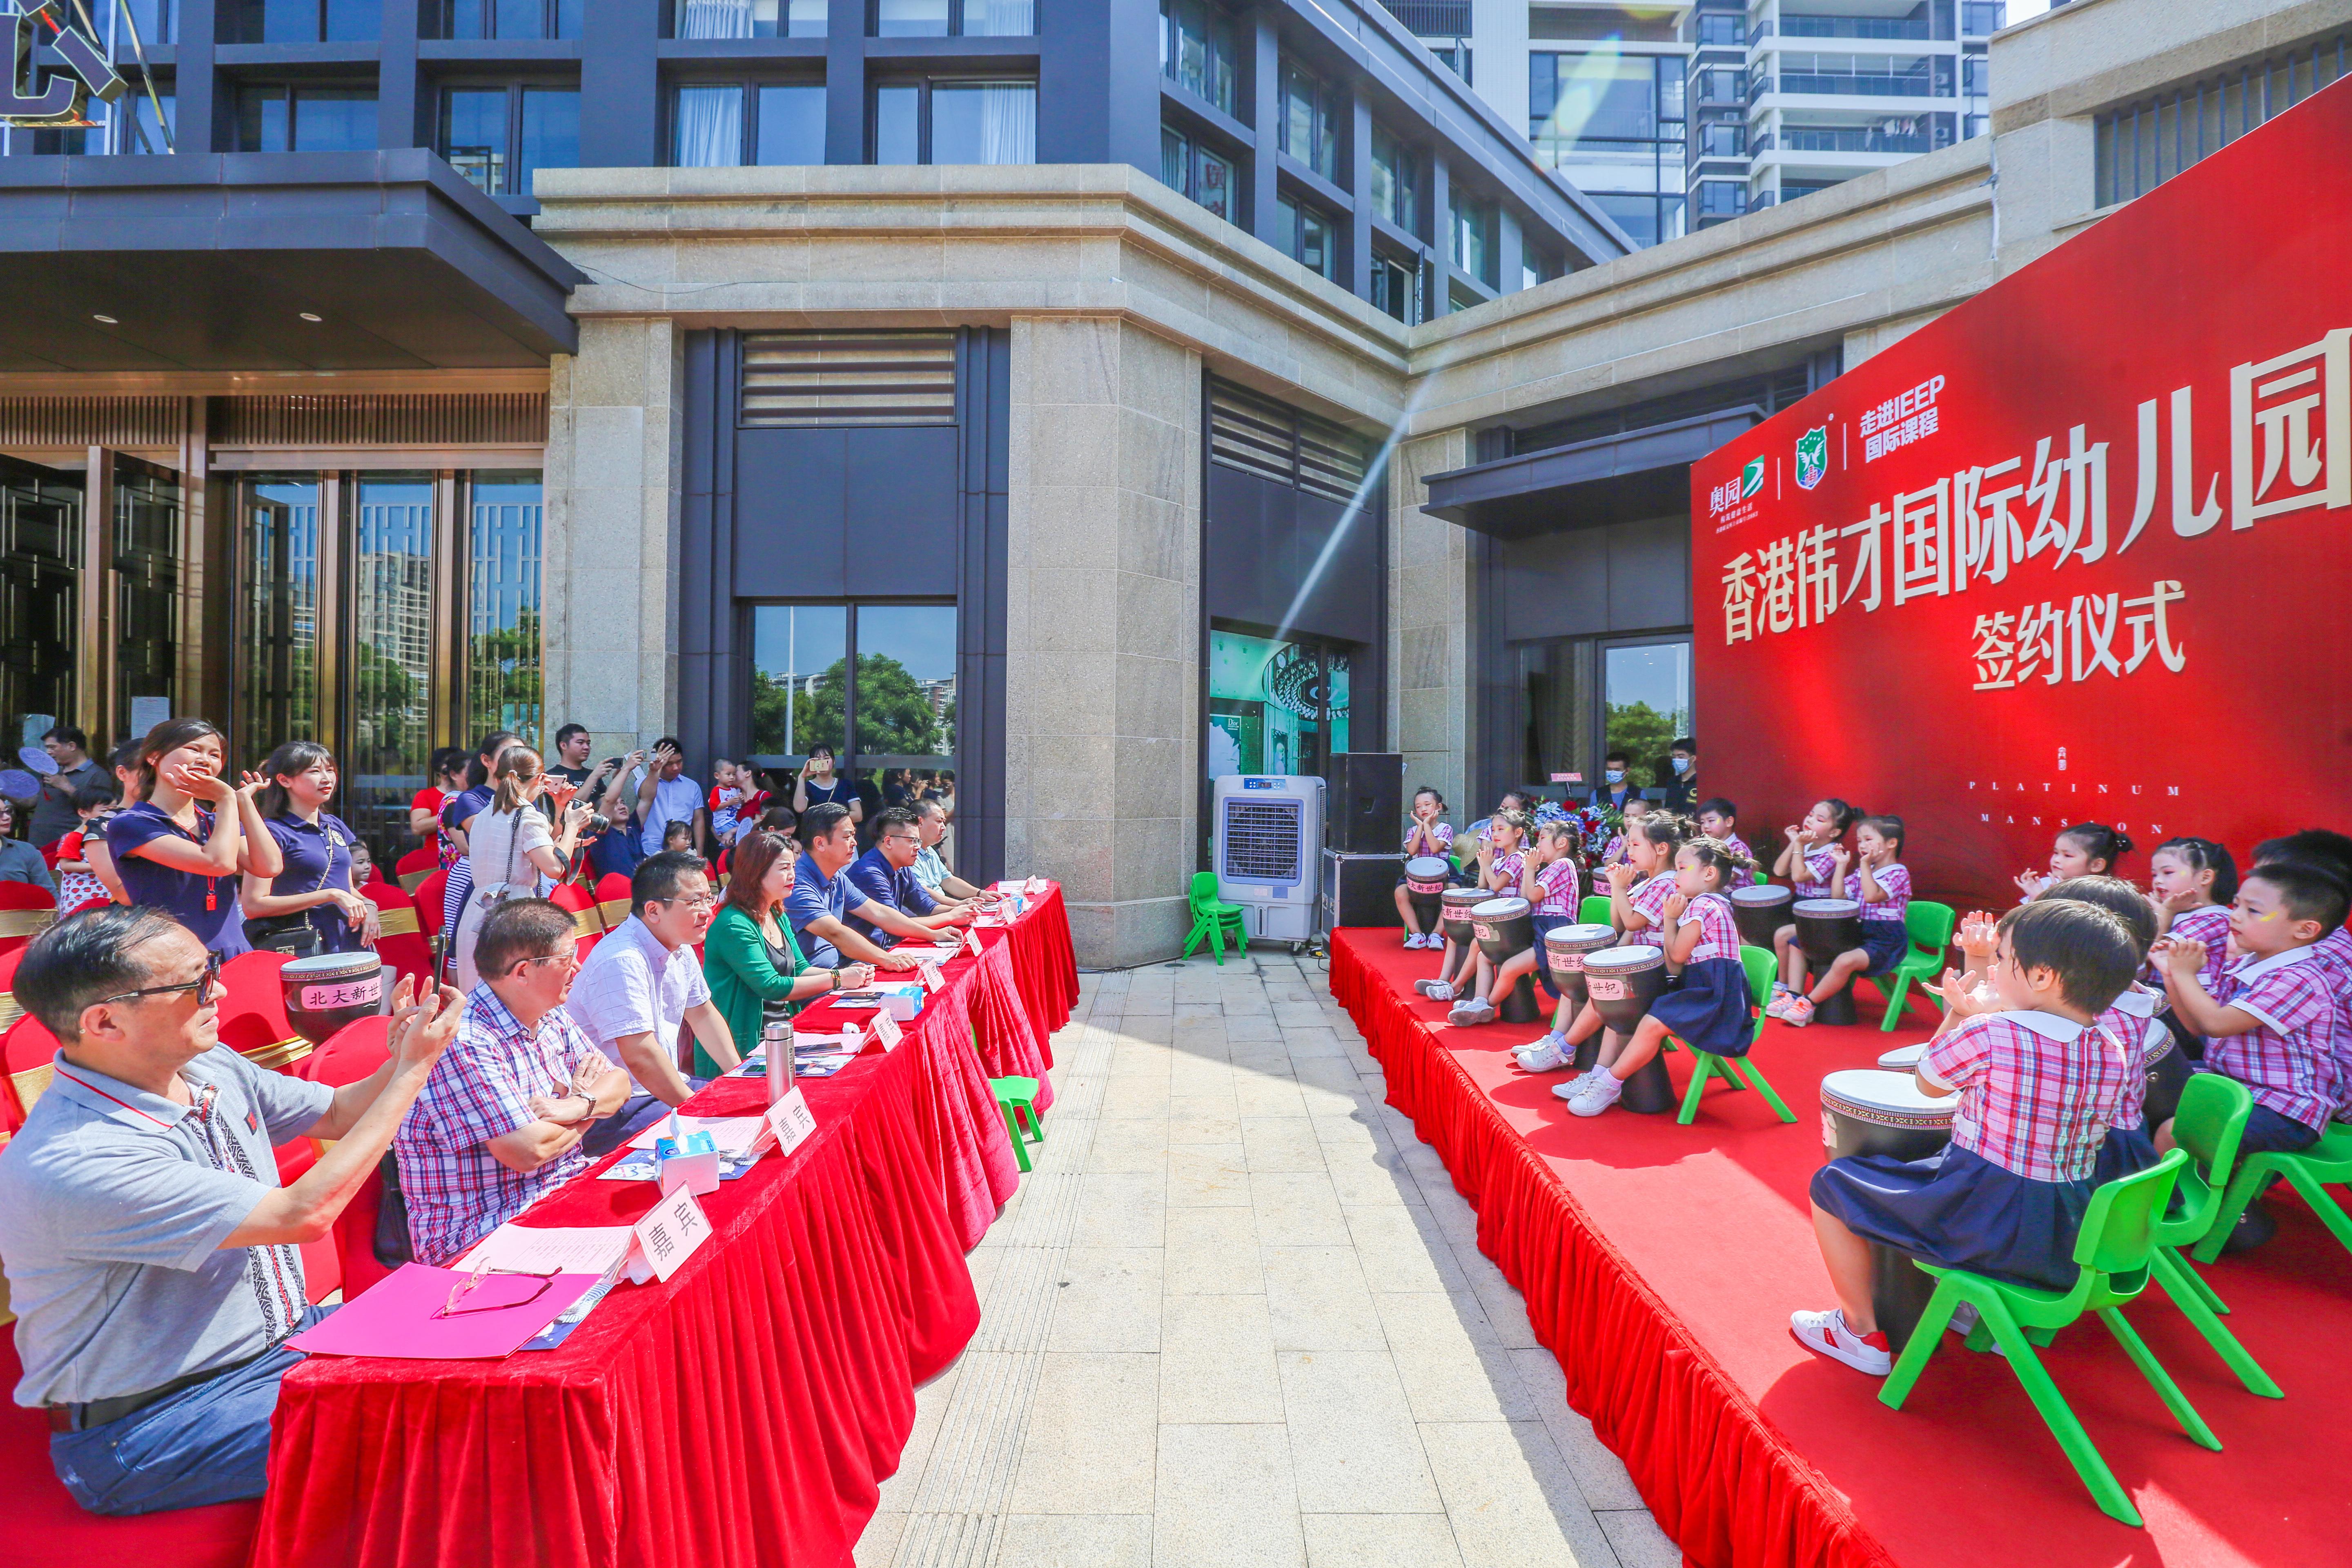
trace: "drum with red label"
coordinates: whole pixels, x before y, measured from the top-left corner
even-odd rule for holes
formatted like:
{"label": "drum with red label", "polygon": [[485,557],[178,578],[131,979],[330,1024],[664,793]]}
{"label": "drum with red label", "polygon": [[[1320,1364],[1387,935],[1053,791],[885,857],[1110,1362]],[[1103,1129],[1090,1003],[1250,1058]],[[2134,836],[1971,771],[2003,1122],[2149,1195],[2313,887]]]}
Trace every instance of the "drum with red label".
{"label": "drum with red label", "polygon": [[383,963],[375,952],[364,949],[352,952],[320,954],[288,961],[281,972],[286,1012],[296,1031],[315,1044],[321,1044],[352,1021],[383,1012],[385,994]]}
{"label": "drum with red label", "polygon": [[[1533,944],[1532,906],[1528,900],[1515,896],[1492,897],[1473,908],[1474,929],[1480,950],[1490,963],[1498,968],[1507,960],[1529,950]],[[1531,971],[1521,976],[1498,1008],[1501,1020],[1511,1023],[1530,1023],[1541,1016]]]}

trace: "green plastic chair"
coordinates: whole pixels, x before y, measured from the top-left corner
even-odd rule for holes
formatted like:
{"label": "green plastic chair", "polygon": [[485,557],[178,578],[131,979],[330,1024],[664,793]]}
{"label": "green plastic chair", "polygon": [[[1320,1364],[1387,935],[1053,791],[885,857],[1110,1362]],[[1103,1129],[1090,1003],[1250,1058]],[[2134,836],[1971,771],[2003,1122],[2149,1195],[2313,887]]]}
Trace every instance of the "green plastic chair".
{"label": "green plastic chair", "polygon": [[2352,1124],[2331,1122],[2315,1143],[2299,1153],[2267,1152],[2252,1154],[2228,1182],[2219,1211],[2192,1254],[2199,1262],[2210,1262],[2217,1257],[2249,1202],[2258,1194],[2273,1175],[2283,1175],[2342,1245],[2352,1250],[2352,1220],[2325,1189],[2329,1185],[2352,1184]]}
{"label": "green plastic chair", "polygon": [[[1893,1031],[1903,1015],[1911,982],[1938,980],[1948,965],[1948,954],[1957,922],[1957,913],[1950,905],[1914,899],[1906,907],[1905,925],[1911,949],[1890,973],[1873,979],[1888,1002],[1881,1030]],[[1941,1013],[1943,1002],[1923,987],[1919,995]]]}
{"label": "green plastic chair", "polygon": [[2215,1315],[2231,1310],[2217,1293],[2175,1250],[2204,1237],[2220,1208],[2252,1104],[2244,1085],[2219,1073],[2196,1073],[2184,1089],[2173,1120],[2173,1139],[2189,1158],[2179,1174],[2174,1202],[2157,1223],[2153,1267],[2158,1283],[2251,1393],[2272,1398],[2284,1397],[2282,1390]]}
{"label": "green plastic chair", "polygon": [[1023,1077],[1007,1077],[990,1079],[990,1086],[1003,1118],[1020,1170],[1025,1173],[1033,1168],[1026,1146],[1044,1142],[1043,1121],[1034,1103],[1039,1088],[1036,1079]]}
{"label": "green plastic chair", "polygon": [[1980,1319],[1967,1339],[1970,1350],[1996,1344],[2103,1513],[2137,1528],[2144,1522],[2037,1356],[2033,1346],[2092,1312],[2101,1320],[2192,1441],[2218,1452],[2221,1444],[2119,1310],[2145,1289],[2159,1250],[2156,1226],[2189,1157],[2177,1148],[2153,1167],[2102,1185],[2094,1193],[2073,1250],[2080,1272],[2073,1289],[2063,1293],[2013,1284],[1914,1259],[1914,1265],[1938,1280],[1934,1294],[1881,1393],[1881,1402],[1899,1411],[1942,1339],[1955,1309],[1965,1301],[1977,1307]]}
{"label": "green plastic chair", "polygon": [[[1711,1079],[1720,1077],[1732,1090],[1751,1087],[1759,1090],[1782,1122],[1794,1122],[1797,1119],[1774,1090],[1752,1057],[1728,1058],[1697,1049],[1670,1032],[1666,1043],[1694,1054],[1696,1062],[1677,1118],[1678,1125],[1689,1125],[1696,1117],[1704,1089]],[[1763,1037],[1764,1006],[1770,997],[1772,984],[1778,973],[1777,961],[1770,952],[1744,943],[1739,951],[1754,1009],[1754,1028],[1750,1048]]]}
{"label": "green plastic chair", "polygon": [[1581,900],[1580,907],[1580,922],[1589,924],[1612,924],[1612,900],[1606,896],[1588,893]]}
{"label": "green plastic chair", "polygon": [[1226,935],[1232,935],[1237,953],[1246,949],[1244,912],[1240,905],[1222,902],[1217,899],[1217,878],[1213,871],[1195,872],[1191,882],[1187,902],[1195,921],[1181,956],[1190,958],[1205,938],[1212,945],[1217,965],[1222,966]]}

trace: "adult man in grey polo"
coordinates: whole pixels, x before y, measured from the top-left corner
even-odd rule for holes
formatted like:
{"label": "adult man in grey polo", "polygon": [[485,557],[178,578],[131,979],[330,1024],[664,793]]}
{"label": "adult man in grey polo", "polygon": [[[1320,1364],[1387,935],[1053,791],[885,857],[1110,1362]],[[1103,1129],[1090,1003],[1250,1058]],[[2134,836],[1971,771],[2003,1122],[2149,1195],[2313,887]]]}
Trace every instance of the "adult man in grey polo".
{"label": "adult man in grey polo", "polygon": [[[14,994],[60,1041],[51,1082],[0,1157],[0,1241],[24,1372],[16,1402],[49,1411],[53,1465],[70,1494],[93,1513],[137,1514],[260,1495],[266,1484],[270,1422],[280,1378],[299,1358],[282,1343],[320,1314],[308,1306],[299,1245],[323,1237],[376,1165],[456,1026],[459,998],[447,988],[395,1018],[388,1063],[367,1079],[337,1090],[258,1069],[216,1041],[217,962],[162,910],[114,906],[60,922],[26,947]],[[278,1185],[272,1145],[305,1134],[334,1142],[291,1188]]]}

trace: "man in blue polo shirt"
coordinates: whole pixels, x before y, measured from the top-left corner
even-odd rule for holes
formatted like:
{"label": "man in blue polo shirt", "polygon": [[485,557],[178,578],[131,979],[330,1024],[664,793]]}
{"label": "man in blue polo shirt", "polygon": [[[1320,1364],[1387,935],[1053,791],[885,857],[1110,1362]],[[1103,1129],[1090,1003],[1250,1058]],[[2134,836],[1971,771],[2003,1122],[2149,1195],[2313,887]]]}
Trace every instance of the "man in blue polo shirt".
{"label": "man in blue polo shirt", "polygon": [[[914,868],[921,848],[921,826],[914,811],[902,806],[886,809],[877,816],[876,844],[844,872],[845,879],[873,904],[894,910],[930,934],[950,927],[971,924],[973,912],[960,900],[939,897],[925,888]],[[853,913],[848,921],[851,930],[884,947],[894,945],[897,937]]]}
{"label": "man in blue polo shirt", "polygon": [[929,938],[929,931],[893,908],[875,901],[844,874],[857,854],[856,826],[845,805],[827,801],[811,807],[799,819],[804,850],[795,865],[793,887],[785,898],[784,915],[806,963],[820,968],[835,968],[845,963],[862,963],[895,972],[915,968],[916,960],[888,952],[862,932],[876,927],[893,936]]}
{"label": "man in blue polo shirt", "polygon": [[[0,1240],[23,1370],[15,1401],[47,1412],[56,1473],[82,1508],[101,1514],[138,1514],[262,1495],[279,1379],[300,1357],[283,1343],[320,1314],[308,1304],[299,1244],[322,1238],[378,1163],[457,1028],[460,998],[447,987],[394,1016],[388,1061],[366,1079],[337,1089],[260,1069],[217,1041],[218,961],[163,910],[115,905],[56,924],[25,949],[14,994],[60,1040],[51,1081],[0,1156]],[[272,1145],[303,1135],[325,1141],[320,1160],[290,1186],[280,1186]]]}

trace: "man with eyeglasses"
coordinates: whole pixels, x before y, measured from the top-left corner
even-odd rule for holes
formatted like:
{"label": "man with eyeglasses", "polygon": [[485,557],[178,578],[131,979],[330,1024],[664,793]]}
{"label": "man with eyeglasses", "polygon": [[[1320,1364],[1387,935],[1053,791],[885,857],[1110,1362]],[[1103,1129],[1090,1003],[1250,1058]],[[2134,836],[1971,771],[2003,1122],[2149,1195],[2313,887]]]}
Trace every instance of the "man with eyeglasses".
{"label": "man with eyeglasses", "polygon": [[713,1004],[696,947],[712,922],[715,900],[701,858],[688,851],[665,851],[640,862],[631,878],[632,916],[598,942],[583,968],[571,1002],[572,1012],[600,1048],[626,1069],[633,1080],[631,1098],[616,1117],[590,1138],[588,1152],[593,1156],[615,1148],[705,1086],[707,1080],[690,1078],[682,1068],[681,1028],[690,1023],[702,1049],[723,1073],[740,1059],[724,1015]]}
{"label": "man with eyeglasses", "polygon": [[[375,1168],[457,1029],[460,998],[446,987],[411,1006],[406,984],[396,996],[388,1061],[368,1079],[338,1089],[260,1069],[217,1041],[218,960],[163,910],[113,906],[64,920],[27,945],[15,979],[16,998],[59,1039],[52,1079],[0,1156],[0,1240],[24,1373],[14,1398],[48,1414],[53,1466],[76,1501],[97,1514],[141,1514],[262,1495],[279,1380],[300,1357],[283,1343],[323,1312],[309,1304],[299,1245],[323,1238]],[[280,1185],[272,1146],[306,1135],[323,1142],[324,1153],[292,1185]]]}
{"label": "man with eyeglasses", "polygon": [[[876,846],[854,861],[844,874],[851,888],[872,906],[895,911],[927,933],[971,923],[974,911],[965,902],[935,894],[925,887],[914,869],[923,846],[919,821],[913,809],[890,807],[878,814]],[[881,947],[894,946],[898,937],[854,911],[849,915],[850,929]]]}
{"label": "man with eyeglasses", "polygon": [[572,914],[547,900],[525,897],[501,902],[479,927],[475,959],[479,983],[463,1003],[455,1039],[393,1143],[415,1261],[443,1266],[589,1165],[582,1142],[591,1129],[613,1116],[627,1096],[628,1079],[600,1052],[563,1007],[579,967]]}

